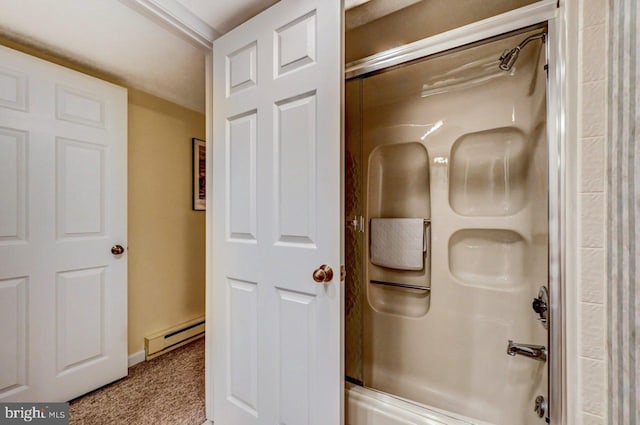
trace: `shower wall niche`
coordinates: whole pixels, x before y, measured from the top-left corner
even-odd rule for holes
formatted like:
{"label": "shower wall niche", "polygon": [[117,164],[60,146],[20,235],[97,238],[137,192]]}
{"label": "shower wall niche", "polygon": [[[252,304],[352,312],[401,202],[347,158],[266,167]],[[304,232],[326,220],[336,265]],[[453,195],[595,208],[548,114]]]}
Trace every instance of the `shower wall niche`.
{"label": "shower wall niche", "polygon": [[509,216],[521,210],[525,204],[527,191],[526,185],[531,155],[531,148],[523,131],[515,127],[504,127],[465,134],[454,142],[451,152],[451,175],[449,198],[451,206],[458,214],[466,216]]}
{"label": "shower wall niche", "polygon": [[365,222],[369,223],[365,230],[365,240],[371,241],[373,229],[372,221],[379,218],[388,219],[403,219],[412,218],[422,220],[423,239],[422,268],[418,270],[405,270],[394,267],[386,267],[375,264],[371,251],[372,243],[366,244],[365,255],[369,260],[367,266],[368,287],[367,292],[370,305],[379,312],[415,317],[423,316],[427,312],[429,304],[430,276],[429,234],[430,232],[429,159],[425,146],[418,142],[401,142],[385,144],[375,147],[369,155],[366,183],[367,190]]}
{"label": "shower wall niche", "polygon": [[[547,282],[548,266],[546,99],[545,55],[542,41],[533,42],[522,52],[511,72],[498,70],[499,54],[543,28],[534,29],[351,80],[346,83],[346,217],[363,216],[364,231],[350,227],[346,234],[346,373],[352,381],[414,402],[496,425],[535,425],[541,422],[532,410],[536,396],[547,392],[547,364],[505,354],[508,340],[547,346],[547,333],[530,306],[532,300]],[[418,270],[401,270],[377,265],[372,259],[372,219],[426,219],[424,267]],[[373,282],[405,283],[403,288]]]}

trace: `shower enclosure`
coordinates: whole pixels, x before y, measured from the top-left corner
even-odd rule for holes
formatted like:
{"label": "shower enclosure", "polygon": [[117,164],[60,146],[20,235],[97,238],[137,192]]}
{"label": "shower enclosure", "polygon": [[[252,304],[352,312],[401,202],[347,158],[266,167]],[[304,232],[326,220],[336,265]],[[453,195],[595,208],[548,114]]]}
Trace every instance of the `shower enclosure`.
{"label": "shower enclosure", "polygon": [[546,26],[536,26],[447,52],[349,79],[346,84],[345,208],[347,227],[345,234],[346,290],[346,375],[350,385],[347,392],[347,424],[367,424],[359,394],[367,388],[379,397],[446,414],[452,423],[544,424],[548,394],[548,333],[546,317],[549,264],[547,102]]}

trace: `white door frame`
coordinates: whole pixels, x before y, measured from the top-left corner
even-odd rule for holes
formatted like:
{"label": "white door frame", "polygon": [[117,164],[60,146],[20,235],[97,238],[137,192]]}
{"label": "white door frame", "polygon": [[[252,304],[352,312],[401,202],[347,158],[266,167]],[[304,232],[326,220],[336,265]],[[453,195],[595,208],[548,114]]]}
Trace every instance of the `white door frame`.
{"label": "white door frame", "polygon": [[[205,225],[206,241],[206,249],[205,260],[206,264],[205,279],[206,290],[205,293],[205,323],[212,323],[213,318],[212,301],[213,277],[211,266],[213,262],[212,236],[213,222],[213,218],[212,209],[213,205],[211,188],[213,183],[212,168],[213,170],[213,157],[209,148],[213,139],[213,52],[212,50],[206,55],[205,62],[205,70],[206,80],[205,84],[206,96],[206,141],[207,145],[206,164],[206,221]],[[207,420],[204,424],[213,424],[209,419],[213,417],[213,379],[206,371],[211,370],[212,364],[213,342],[212,338],[205,338],[205,410]]]}
{"label": "white door frame", "polygon": [[[550,142],[549,184],[550,236],[550,277],[553,299],[560,300],[552,306],[551,314],[558,325],[551,327],[550,336],[553,346],[550,367],[550,402],[552,406],[551,414],[554,425],[578,425],[579,397],[577,357],[578,359],[577,292],[577,228],[570,212],[576,211],[577,177],[577,148],[575,143],[577,131],[577,86],[578,8],[574,1],[543,0],[537,3],[407,45],[404,54],[392,56],[385,52],[347,65],[345,72],[346,78],[432,54],[546,21],[549,28],[548,56],[553,64],[549,70],[549,108],[547,112],[549,119],[548,133]],[[210,242],[212,225],[211,200],[207,195],[207,321],[211,319],[210,297],[212,252]],[[211,141],[213,113],[211,101],[213,91],[212,58],[209,54],[206,65],[207,123],[207,140]],[[206,376],[206,398],[207,418],[213,417],[212,408],[213,381]],[[207,187],[211,188],[211,154],[207,158]],[[208,339],[206,360],[209,365],[212,348]]]}

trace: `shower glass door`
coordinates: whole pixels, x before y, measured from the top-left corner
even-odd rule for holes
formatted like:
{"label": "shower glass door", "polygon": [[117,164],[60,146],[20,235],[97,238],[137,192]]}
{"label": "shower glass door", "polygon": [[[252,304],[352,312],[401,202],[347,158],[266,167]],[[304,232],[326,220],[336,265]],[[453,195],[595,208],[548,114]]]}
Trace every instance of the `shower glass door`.
{"label": "shower glass door", "polygon": [[[346,373],[349,381],[423,405],[498,425],[545,423],[533,409],[537,397],[547,398],[547,363],[542,359],[507,355],[508,342],[548,347],[548,332],[531,303],[548,281],[548,157],[546,125],[546,61],[544,40],[537,39],[521,50],[510,71],[499,70],[498,57],[530,36],[546,31],[542,26],[350,80],[346,83],[346,179],[345,206],[348,229],[346,233]],[[378,235],[372,221],[422,218],[425,224],[418,236],[423,238],[422,269],[386,265],[374,257],[381,241],[389,237],[388,255],[405,256],[406,237]]]}

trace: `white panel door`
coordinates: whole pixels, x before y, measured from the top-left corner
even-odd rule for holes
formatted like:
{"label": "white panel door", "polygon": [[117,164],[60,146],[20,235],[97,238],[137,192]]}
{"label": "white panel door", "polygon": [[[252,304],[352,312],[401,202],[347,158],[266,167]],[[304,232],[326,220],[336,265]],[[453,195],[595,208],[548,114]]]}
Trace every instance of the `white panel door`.
{"label": "white panel door", "polygon": [[[209,212],[213,225],[211,263],[212,347],[211,368],[207,372],[213,381],[213,419],[216,425],[270,424],[307,425],[336,425],[341,423],[343,391],[340,264],[341,210],[341,152],[342,6],[339,0],[284,0],[214,42],[214,82],[212,172],[213,198]],[[324,263],[334,270],[333,280],[317,284],[311,275]]]}
{"label": "white panel door", "polygon": [[112,256],[111,247],[116,244],[126,247],[126,207],[127,93],[125,89],[0,46],[0,342],[0,401],[62,401],[71,399],[127,375],[127,271],[126,254]]}

